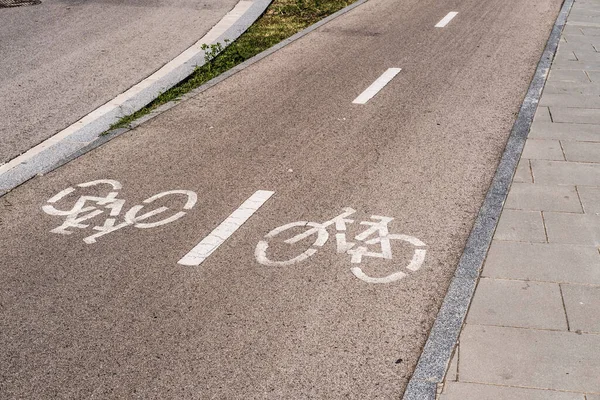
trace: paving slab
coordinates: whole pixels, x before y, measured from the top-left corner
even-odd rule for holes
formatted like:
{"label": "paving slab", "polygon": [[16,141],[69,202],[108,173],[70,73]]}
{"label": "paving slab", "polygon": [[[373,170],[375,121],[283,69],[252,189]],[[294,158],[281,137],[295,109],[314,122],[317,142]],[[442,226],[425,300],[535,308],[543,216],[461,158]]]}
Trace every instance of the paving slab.
{"label": "paving slab", "polygon": [[571,331],[578,331],[600,333],[600,286],[590,286],[567,284],[561,284],[566,310]]}
{"label": "paving slab", "polygon": [[539,184],[533,184],[514,182],[511,187],[505,203],[505,209],[535,210],[540,211],[557,211],[581,213],[583,210],[575,186],[550,186]]}
{"label": "paving slab", "polygon": [[564,34],[562,38],[566,41],[564,42],[569,44],[574,43],[588,43],[594,45],[600,45],[600,38],[582,35],[574,35]]}
{"label": "paving slab", "polygon": [[600,187],[596,187],[580,186],[578,189],[578,193],[582,203],[582,205],[586,213],[600,213]]}
{"label": "paving slab", "polygon": [[[574,15],[579,16],[598,15],[599,9],[598,3],[593,1],[583,0],[579,0],[577,6],[573,10]],[[572,21],[569,17],[569,23]]]}
{"label": "paving slab", "polygon": [[587,142],[571,141],[566,141],[562,145],[564,152],[567,161],[583,162],[598,163],[600,162],[600,143]]}
{"label": "paving slab", "polygon": [[581,21],[586,21],[590,20],[595,21],[600,17],[597,6],[596,5],[590,4],[581,4],[583,5],[578,5],[578,7],[574,9],[572,14],[569,14],[569,18],[568,23],[571,24]]}
{"label": "paving slab", "polygon": [[578,4],[578,8],[575,8],[573,14],[569,14],[569,19],[568,24],[572,24],[579,21],[583,21],[587,19],[591,19],[595,20],[600,17],[600,12],[597,4],[584,2],[586,3]]}
{"label": "paving slab", "polygon": [[459,345],[457,345],[457,346],[452,357],[445,377],[446,381],[457,381],[458,379],[458,365],[459,349]]}
{"label": "paving slab", "polygon": [[581,22],[596,22],[600,17],[597,6],[592,5],[578,5],[578,8],[574,10],[573,14],[569,14],[569,19],[568,23],[573,24]]}
{"label": "paving slab", "polygon": [[579,214],[567,213],[545,212],[544,217],[549,243],[564,243],[600,246],[600,215],[592,214]]}
{"label": "paving slab", "polygon": [[[551,107],[550,110],[552,117],[552,121],[556,123],[567,123],[590,124],[600,124],[600,113],[600,109],[571,108],[563,107]],[[597,93],[600,93],[600,87],[599,87]],[[600,129],[600,125],[597,128]]]}
{"label": "paving slab", "polygon": [[[571,70],[574,69],[579,69],[588,71],[599,70],[600,68],[600,62],[588,61],[579,61],[573,52],[572,59],[569,60],[565,59],[559,59],[555,60],[551,68],[556,70],[565,69]],[[596,92],[592,91],[587,94],[593,95],[597,93]],[[591,80],[593,84],[597,84],[598,81]],[[551,90],[547,91],[550,92]]]}
{"label": "paving slab", "polygon": [[447,382],[444,393],[439,396],[438,400],[535,400],[585,400],[584,394],[561,392],[557,391],[522,388],[503,386],[487,385],[475,383],[457,382]]}
{"label": "paving slab", "polygon": [[[594,141],[600,141],[600,132],[595,125],[559,123],[543,123],[534,123],[531,128],[529,134],[529,139],[546,139],[569,140]],[[572,96],[575,97],[582,97],[580,96]]]}
{"label": "paving slab", "polygon": [[583,392],[600,392],[600,335],[555,331],[474,325],[467,324],[460,337],[461,348],[459,367],[460,381],[484,383],[507,386],[533,387],[543,389]]}
{"label": "paving slab", "polygon": [[571,25],[576,26],[581,28],[582,32],[585,36],[600,36],[597,31],[600,31],[600,19],[596,16],[587,16],[585,17],[581,17],[570,22]]}
{"label": "paving slab", "polygon": [[596,70],[588,70],[590,71],[586,71],[586,74],[591,78],[589,79],[593,82],[599,82],[600,80],[600,71]]}
{"label": "paving slab", "polygon": [[552,121],[548,107],[538,107],[535,113],[533,121],[536,122],[552,122]]}
{"label": "paving slab", "polygon": [[[558,48],[557,54],[564,52],[572,52],[577,51],[582,52],[580,51],[587,52],[596,52],[596,50],[592,43],[590,43],[588,39],[584,41],[575,42],[571,43],[561,42]],[[550,74],[561,70],[551,70]]]}
{"label": "paving slab", "polygon": [[583,32],[580,27],[575,26],[568,24],[564,27],[563,32],[563,34],[566,35],[583,35]]}
{"label": "paving slab", "polygon": [[582,33],[587,36],[600,36],[600,26],[598,27],[588,27],[582,26],[581,29]]}
{"label": "paving slab", "polygon": [[574,51],[575,56],[576,56],[578,61],[587,62],[593,62],[595,63],[600,61],[600,53],[596,52],[580,51]]}
{"label": "paving slab", "polygon": [[568,329],[561,296],[559,285],[555,283],[528,282],[524,281],[482,278],[478,284],[467,318],[467,324],[506,326],[543,329],[564,330]]}
{"label": "paving slab", "polygon": [[559,161],[564,160],[563,152],[559,141],[555,140],[546,140],[536,139],[534,140],[528,140],[525,145],[523,150],[522,157],[529,159],[560,160]]}
{"label": "paving slab", "polygon": [[[565,50],[563,51],[557,52],[555,56],[553,61],[556,62],[565,62],[565,64],[568,64],[568,62],[573,61],[578,61],[577,57],[573,51],[569,51]],[[576,69],[576,67],[574,68],[567,68],[570,69]]]}
{"label": "paving slab", "polygon": [[560,161],[530,160],[535,183],[547,184],[566,185],[577,185],[600,186],[600,165]]}
{"label": "paving slab", "polygon": [[521,158],[516,169],[513,179],[514,182],[527,183],[533,183],[533,178],[530,167],[529,160]]}
{"label": "paving slab", "polygon": [[546,242],[546,237],[541,213],[536,211],[509,210],[505,209],[502,213],[495,233],[494,238],[498,240],[533,242]]}
{"label": "paving slab", "polygon": [[543,244],[494,241],[490,249],[481,275],[487,277],[554,282],[567,282],[600,285],[600,255],[596,247],[592,246],[567,245],[563,244]]}
{"label": "paving slab", "polygon": [[[598,82],[581,83],[563,82],[547,82],[544,88],[545,93],[571,94],[594,95],[600,93],[600,83]],[[570,69],[576,68],[569,65]]]}
{"label": "paving slab", "polygon": [[[582,70],[551,70],[548,78],[548,82],[553,82],[557,81],[564,82],[578,82],[585,83],[590,82],[590,79],[586,73]],[[591,45],[588,45],[589,51],[596,52]],[[580,45],[575,47],[581,47]]]}
{"label": "paving slab", "polygon": [[600,108],[600,95],[572,95],[566,94],[544,93],[540,100],[540,106],[547,106],[578,107],[583,108]]}

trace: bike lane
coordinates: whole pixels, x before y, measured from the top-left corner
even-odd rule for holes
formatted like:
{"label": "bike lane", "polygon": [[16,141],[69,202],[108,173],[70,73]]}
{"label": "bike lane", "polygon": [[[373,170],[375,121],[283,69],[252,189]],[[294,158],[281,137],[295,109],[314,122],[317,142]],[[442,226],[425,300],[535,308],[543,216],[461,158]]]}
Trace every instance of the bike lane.
{"label": "bike lane", "polygon": [[[549,0],[539,4],[455,2],[443,10],[432,2],[396,2],[371,1],[251,67],[100,148],[0,198],[0,251],[3,267],[0,333],[3,392],[15,396],[201,398],[282,398],[399,397],[417,361],[509,133],[510,127],[560,4]],[[87,228],[69,228],[71,235],[51,232],[62,224],[65,216],[47,214],[41,207],[64,189],[99,179],[112,179],[122,184],[114,198],[124,199],[117,223],[134,206],[144,205],[138,214],[164,206],[171,209],[140,222],[148,223],[183,210],[187,200],[182,196],[152,197],[173,190],[194,191],[198,199],[183,217],[164,225],[144,229],[132,223],[87,244],[84,239],[95,232],[91,227],[105,224],[111,208],[92,218]],[[224,242],[197,266],[177,263],[258,190],[274,192],[258,206],[245,206],[247,221],[225,238],[214,232]],[[391,235],[410,235],[420,243],[390,237],[392,260],[365,256],[358,261],[352,251],[361,246],[380,253],[380,243],[364,244],[377,233],[360,239],[374,216],[394,218],[387,226]],[[306,231],[302,226],[265,238],[274,229],[299,220],[320,224],[342,214],[347,206],[357,211],[344,217],[355,221],[328,225],[328,241],[314,247],[315,235],[287,245],[283,240]],[[361,105],[351,102],[388,68],[403,68],[377,95]],[[266,266],[255,258],[263,250],[270,261],[288,261],[310,248],[317,251],[301,262]],[[385,277],[402,270],[406,277],[383,284],[357,278],[356,267],[370,277]],[[106,198],[111,189],[93,186],[76,189],[83,195]],[[427,250],[422,265],[415,271],[408,268],[417,249]],[[450,11],[460,12],[442,31],[433,26]],[[55,209],[70,209],[78,196],[55,200]],[[268,249],[256,246],[268,239]]]}

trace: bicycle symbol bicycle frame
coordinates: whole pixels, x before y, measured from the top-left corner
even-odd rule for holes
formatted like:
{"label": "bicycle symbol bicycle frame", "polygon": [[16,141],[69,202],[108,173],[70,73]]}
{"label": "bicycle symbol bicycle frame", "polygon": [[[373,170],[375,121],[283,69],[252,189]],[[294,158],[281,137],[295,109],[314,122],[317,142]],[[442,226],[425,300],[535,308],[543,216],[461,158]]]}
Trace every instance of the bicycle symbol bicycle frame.
{"label": "bicycle symbol bicycle frame", "polygon": [[[117,224],[117,219],[124,207],[125,200],[116,198],[122,186],[118,181],[102,179],[80,184],[63,190],[48,200],[46,205],[42,206],[42,210],[49,215],[66,217],[61,225],[51,230],[50,232],[60,234],[69,235],[73,233],[73,229],[86,229],[91,224],[83,222],[109,211],[108,216],[102,225],[91,228],[97,232],[83,239],[86,244],[93,244],[100,237],[128,226],[145,229],[161,226],[175,221],[181,218],[186,214],[185,210],[189,210],[197,203],[197,196],[195,192],[187,190],[172,190],[159,193],[144,200],[142,204],[133,206],[125,213],[122,221]],[[170,195],[187,196],[186,202],[181,211],[160,220],[152,222],[144,222],[152,217],[162,214],[170,210],[167,206],[162,206],[139,215],[143,208],[162,198]],[[103,185],[108,185],[113,189],[105,197],[97,196],[80,196],[71,209],[61,210],[54,207],[57,203],[75,193],[78,188],[85,188]],[[94,202],[96,205],[87,205]]]}
{"label": "bicycle symbol bicycle frame", "polygon": [[[371,257],[391,260],[393,257],[391,245],[391,240],[399,240],[409,243],[415,248],[413,256],[410,262],[406,267],[409,271],[415,272],[420,269],[424,262],[426,255],[426,244],[414,237],[401,234],[389,234],[388,225],[394,218],[375,215],[370,216],[373,221],[363,221],[359,224],[369,227],[354,237],[356,241],[362,242],[366,245],[355,246],[358,244],[346,240],[346,225],[354,223],[354,220],[346,218],[357,211],[346,206],[344,212],[330,220],[321,223],[306,221],[292,222],[274,229],[267,234],[257,245],[255,251],[255,258],[260,264],[268,266],[287,266],[304,261],[315,254],[329,239],[328,227],[334,225],[337,231],[336,236],[336,249],[338,254],[345,253],[351,256],[351,264],[358,264],[362,262],[363,257]],[[275,239],[279,235],[288,230],[297,227],[309,227],[310,229],[283,241],[287,244],[294,244],[315,234],[315,240],[311,247],[295,257],[284,261],[276,261],[268,259],[267,252],[270,241]],[[388,283],[400,280],[406,276],[406,272],[398,271],[383,277],[371,277],[364,273],[360,267],[355,266],[350,269],[357,278],[370,283]],[[377,245],[381,246],[381,252],[370,252],[367,245]],[[378,236],[369,239],[373,234]]]}

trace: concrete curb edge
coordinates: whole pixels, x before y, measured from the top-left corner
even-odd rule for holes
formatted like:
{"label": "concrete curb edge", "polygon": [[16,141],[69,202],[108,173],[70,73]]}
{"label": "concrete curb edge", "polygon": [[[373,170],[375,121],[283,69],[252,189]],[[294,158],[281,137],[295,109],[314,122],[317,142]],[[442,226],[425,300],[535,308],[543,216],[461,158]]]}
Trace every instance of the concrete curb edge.
{"label": "concrete curb edge", "polygon": [[516,120],[513,126],[503,154],[491,184],[470,234],[455,273],[412,377],[403,396],[403,400],[434,400],[437,394],[438,384],[442,383],[460,333],[486,257],[498,221],[535,114],[566,20],[574,0],[565,0],[558,15]]}
{"label": "concrete curb edge", "polygon": [[[92,111],[79,120],[15,158],[0,166],[0,196],[32,178],[36,175],[50,169],[59,162],[95,142],[105,142],[100,135],[123,116],[130,115],[150,103],[163,92],[175,86],[192,74],[196,67],[204,64],[204,51],[200,49],[200,43],[224,43],[226,39],[231,43],[247,30],[266,10],[273,0],[240,0],[234,8],[228,13],[210,30],[193,45],[158,70],[118,96]],[[231,15],[240,5],[244,9],[243,14],[231,22]]]}

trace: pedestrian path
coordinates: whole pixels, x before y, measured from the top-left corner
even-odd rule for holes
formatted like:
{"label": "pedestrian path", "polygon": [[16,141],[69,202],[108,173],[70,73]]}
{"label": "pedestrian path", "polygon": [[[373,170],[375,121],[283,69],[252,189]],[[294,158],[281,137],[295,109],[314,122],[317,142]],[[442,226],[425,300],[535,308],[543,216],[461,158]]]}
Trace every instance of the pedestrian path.
{"label": "pedestrian path", "polygon": [[440,400],[479,399],[600,400],[600,59],[600,0],[576,0],[571,10],[517,170],[457,346],[438,397]]}

